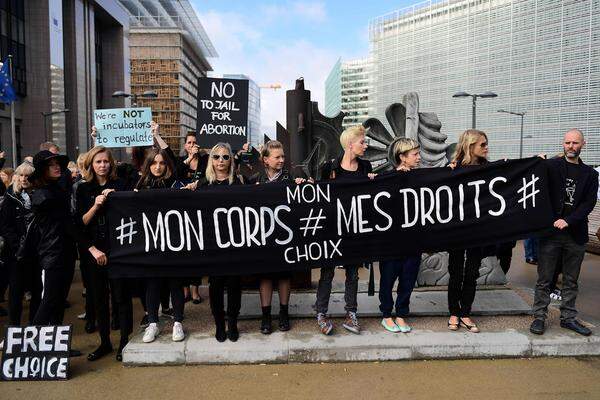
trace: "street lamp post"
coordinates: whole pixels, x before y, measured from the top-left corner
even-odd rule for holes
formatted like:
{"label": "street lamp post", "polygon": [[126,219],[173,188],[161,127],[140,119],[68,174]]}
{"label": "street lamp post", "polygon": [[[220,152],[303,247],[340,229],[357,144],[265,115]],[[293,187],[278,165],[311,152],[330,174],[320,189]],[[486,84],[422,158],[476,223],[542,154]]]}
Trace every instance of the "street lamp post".
{"label": "street lamp post", "polygon": [[57,114],[64,113],[66,113],[70,111],[69,109],[63,109],[61,110],[57,110],[45,112],[41,112],[42,116],[43,116],[44,130],[46,141],[50,141],[49,136],[47,130],[47,117]]}
{"label": "street lamp post", "polygon": [[520,132],[519,156],[519,158],[522,158],[523,146],[524,120],[525,112],[515,112],[507,111],[503,109],[499,109],[501,110],[497,110],[497,112],[520,116],[521,117]]}
{"label": "street lamp post", "polygon": [[468,97],[472,97],[472,128],[475,129],[476,127],[476,104],[477,98],[493,98],[498,97],[496,93],[489,91],[479,94],[470,94],[463,91],[456,93],[452,96],[453,98]]}
{"label": "street lamp post", "polygon": [[118,98],[119,97],[128,98],[126,97],[131,97],[132,103],[132,107],[137,107],[137,100],[139,95],[139,97],[148,98],[154,98],[158,97],[158,95],[155,91],[151,90],[146,90],[148,91],[144,91],[141,95],[135,94],[130,94],[123,91],[115,91],[112,95],[112,97]]}

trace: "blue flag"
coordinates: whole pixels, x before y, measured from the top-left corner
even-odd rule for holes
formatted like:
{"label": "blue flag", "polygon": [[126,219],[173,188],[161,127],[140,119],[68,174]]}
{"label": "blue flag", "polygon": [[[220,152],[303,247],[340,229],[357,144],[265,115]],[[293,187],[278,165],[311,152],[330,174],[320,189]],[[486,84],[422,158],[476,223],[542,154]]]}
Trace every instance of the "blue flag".
{"label": "blue flag", "polygon": [[0,70],[0,101],[8,104],[16,100],[17,98],[12,85],[12,80],[10,72],[10,64],[8,58],[6,58]]}

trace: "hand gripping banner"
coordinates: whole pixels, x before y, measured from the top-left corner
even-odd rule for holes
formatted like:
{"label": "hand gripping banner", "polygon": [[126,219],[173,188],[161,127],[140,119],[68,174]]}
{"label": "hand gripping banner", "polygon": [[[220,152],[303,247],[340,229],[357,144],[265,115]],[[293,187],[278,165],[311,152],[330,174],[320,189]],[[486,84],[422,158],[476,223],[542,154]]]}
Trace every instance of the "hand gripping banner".
{"label": "hand gripping banner", "polygon": [[171,189],[113,193],[106,204],[110,233],[109,270],[112,277],[244,275],[378,261],[427,252],[488,245],[526,237],[552,226],[553,216],[549,201],[545,161],[538,157],[457,169],[435,168],[381,174],[373,180],[339,181],[322,181],[317,183],[220,186],[192,191]]}

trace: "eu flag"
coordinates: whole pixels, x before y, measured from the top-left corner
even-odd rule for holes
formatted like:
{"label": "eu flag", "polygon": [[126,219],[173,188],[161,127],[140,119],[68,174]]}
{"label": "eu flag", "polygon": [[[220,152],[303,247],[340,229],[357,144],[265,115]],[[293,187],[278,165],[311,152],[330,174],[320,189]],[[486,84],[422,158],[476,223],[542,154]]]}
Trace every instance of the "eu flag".
{"label": "eu flag", "polygon": [[16,100],[17,98],[12,85],[12,80],[10,72],[10,64],[8,58],[6,58],[0,69],[0,101],[8,104]]}

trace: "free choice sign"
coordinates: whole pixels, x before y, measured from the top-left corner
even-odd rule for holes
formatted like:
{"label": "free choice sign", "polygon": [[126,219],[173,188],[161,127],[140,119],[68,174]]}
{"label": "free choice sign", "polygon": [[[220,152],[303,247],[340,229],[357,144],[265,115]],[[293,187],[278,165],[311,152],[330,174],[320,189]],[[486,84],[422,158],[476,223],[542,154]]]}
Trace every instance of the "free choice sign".
{"label": "free choice sign", "polygon": [[151,131],[151,126],[152,114],[150,108],[120,108],[118,109],[100,109],[94,111],[94,124],[97,130],[96,145],[107,147],[118,147],[151,146],[153,143],[153,137]]}
{"label": "free choice sign", "polygon": [[198,102],[197,141],[201,148],[210,148],[219,142],[228,142],[234,150],[239,150],[247,142],[248,132],[248,105],[249,81],[240,79],[203,78],[198,80]]}
{"label": "free choice sign", "polygon": [[0,370],[0,376],[2,380],[9,381],[45,380],[65,380],[69,378],[69,356],[72,330],[72,326],[32,326],[22,327],[8,326],[5,331],[4,347],[2,357],[2,364]]}

